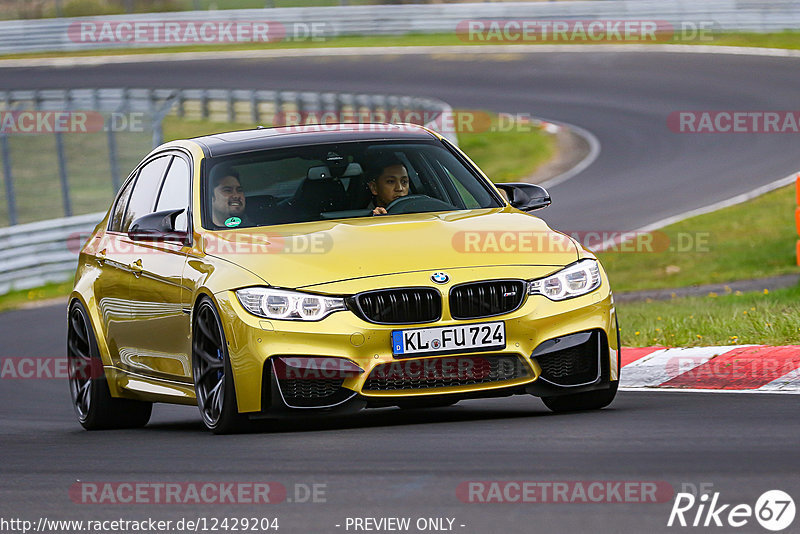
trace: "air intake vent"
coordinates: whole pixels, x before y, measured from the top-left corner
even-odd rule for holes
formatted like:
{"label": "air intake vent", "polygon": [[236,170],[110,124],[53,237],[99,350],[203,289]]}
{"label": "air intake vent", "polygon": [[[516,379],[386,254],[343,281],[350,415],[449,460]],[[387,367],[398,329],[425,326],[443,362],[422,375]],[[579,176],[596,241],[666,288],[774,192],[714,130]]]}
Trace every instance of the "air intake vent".
{"label": "air intake vent", "polygon": [[362,318],[367,321],[380,324],[411,324],[433,322],[438,321],[441,317],[442,310],[441,295],[435,289],[420,287],[418,288],[404,288],[381,290],[365,292],[354,296],[352,300],[356,313]]}
{"label": "air intake vent", "polygon": [[396,361],[376,366],[370,374],[362,390],[367,391],[386,391],[431,389],[475,385],[507,381],[530,376],[527,366],[516,356],[490,354],[479,357],[444,357]]}
{"label": "air intake vent", "polygon": [[494,280],[463,284],[453,287],[450,292],[449,302],[451,314],[454,319],[471,319],[495,316],[511,312],[519,308],[525,297],[525,282],[518,280]]}
{"label": "air intake vent", "polygon": [[564,386],[574,386],[591,383],[598,379],[600,374],[599,357],[608,354],[607,344],[604,336],[598,331],[587,331],[545,341],[534,350],[532,357],[538,362],[542,369],[541,378],[553,384]]}

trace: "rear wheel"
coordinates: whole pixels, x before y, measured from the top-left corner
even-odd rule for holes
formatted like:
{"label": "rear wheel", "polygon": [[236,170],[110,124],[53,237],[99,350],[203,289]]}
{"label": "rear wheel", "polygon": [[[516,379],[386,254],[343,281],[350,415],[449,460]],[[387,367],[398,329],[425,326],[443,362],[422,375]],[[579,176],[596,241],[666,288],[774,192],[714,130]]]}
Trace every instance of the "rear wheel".
{"label": "rear wheel", "polygon": [[80,424],[87,430],[93,430],[119,428],[134,428],[146,425],[150,418],[152,410],[152,403],[112,397],[108,385],[93,330],[89,321],[87,312],[79,302],[74,302],[68,311],[68,320],[67,354],[69,374],[69,383],[72,401]]}
{"label": "rear wheel", "polygon": [[193,355],[192,360],[194,384],[198,405],[204,425],[215,434],[233,433],[245,430],[250,424],[245,415],[238,413],[234,383],[224,333],[217,310],[209,299],[204,298],[197,307],[194,318],[192,331],[193,343]]}

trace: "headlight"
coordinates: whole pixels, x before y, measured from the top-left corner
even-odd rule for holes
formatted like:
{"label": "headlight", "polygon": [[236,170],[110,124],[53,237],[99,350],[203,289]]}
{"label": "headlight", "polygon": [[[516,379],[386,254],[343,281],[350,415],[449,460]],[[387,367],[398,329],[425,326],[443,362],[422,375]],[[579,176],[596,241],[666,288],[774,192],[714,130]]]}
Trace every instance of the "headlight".
{"label": "headlight", "polygon": [[598,288],[602,284],[598,262],[592,259],[587,259],[578,262],[548,277],[529,281],[529,295],[543,295],[552,300],[558,301],[586,294]]}
{"label": "headlight", "polygon": [[314,321],[319,320],[334,312],[346,309],[344,298],[338,297],[331,297],[300,292],[267,288],[254,287],[236,290],[237,297],[244,308],[249,312],[255,315],[272,319],[299,320]]}

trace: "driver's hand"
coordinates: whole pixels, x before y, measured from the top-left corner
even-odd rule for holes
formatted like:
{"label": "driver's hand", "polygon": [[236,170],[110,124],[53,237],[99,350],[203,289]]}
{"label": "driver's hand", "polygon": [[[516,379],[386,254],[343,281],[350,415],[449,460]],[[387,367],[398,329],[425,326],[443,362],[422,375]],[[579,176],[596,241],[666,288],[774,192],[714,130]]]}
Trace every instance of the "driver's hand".
{"label": "driver's hand", "polygon": [[387,214],[387,212],[385,208],[383,207],[377,207],[373,210],[372,214],[375,215],[383,215]]}

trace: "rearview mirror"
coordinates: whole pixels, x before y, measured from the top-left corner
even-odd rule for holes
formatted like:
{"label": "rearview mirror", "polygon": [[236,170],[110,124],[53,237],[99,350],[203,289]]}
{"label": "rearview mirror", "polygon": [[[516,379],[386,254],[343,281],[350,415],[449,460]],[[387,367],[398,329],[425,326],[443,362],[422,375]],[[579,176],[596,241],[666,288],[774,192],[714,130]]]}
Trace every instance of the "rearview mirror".
{"label": "rearview mirror", "polygon": [[185,211],[184,209],[177,209],[151,213],[143,216],[135,220],[129,228],[128,233],[129,238],[136,241],[177,241],[187,245],[189,239],[189,233],[183,230],[179,231],[175,229],[175,224],[177,217]]}
{"label": "rearview mirror", "polygon": [[551,198],[546,189],[538,185],[527,183],[497,183],[495,186],[505,192],[511,206],[523,211],[529,212],[547,207],[551,204]]}

